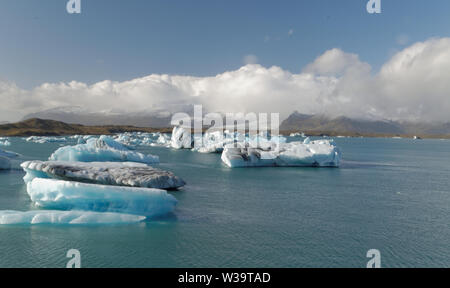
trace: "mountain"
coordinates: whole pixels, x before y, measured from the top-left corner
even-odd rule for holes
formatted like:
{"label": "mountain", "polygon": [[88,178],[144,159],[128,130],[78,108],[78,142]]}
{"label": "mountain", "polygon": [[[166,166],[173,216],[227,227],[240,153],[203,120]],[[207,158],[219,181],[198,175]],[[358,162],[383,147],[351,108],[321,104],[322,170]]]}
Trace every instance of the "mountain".
{"label": "mountain", "polygon": [[74,106],[70,106],[66,107],[60,107],[26,115],[23,120],[33,119],[35,118],[52,120],[75,124],[88,125],[127,125],[141,127],[148,127],[159,128],[170,127],[171,113],[163,110],[144,111],[135,113],[115,112],[91,112],[80,107]]}
{"label": "mountain", "polygon": [[383,121],[357,120],[342,116],[335,118],[331,118],[321,115],[310,115],[302,114],[295,112],[282,122],[280,130],[289,131],[318,132],[331,133],[331,132],[338,133],[349,133],[372,134],[403,134],[404,131],[400,124],[392,121]]}
{"label": "mountain", "polygon": [[[162,128],[171,127],[170,122],[172,116],[171,112],[160,110],[128,114],[107,112],[89,112],[79,107],[62,107],[28,115],[25,117],[26,121],[17,123],[0,125],[0,135],[8,136],[88,134],[108,134],[126,131],[171,131]],[[285,133],[296,132],[304,132],[309,135],[352,136],[413,136],[441,138],[450,138],[450,123],[437,123],[379,120],[361,120],[342,116],[334,118],[323,115],[310,115],[294,112],[285,120],[281,123],[280,130]],[[192,115],[192,107],[184,106],[178,108],[188,115]],[[136,128],[138,127],[149,127],[147,128]]]}
{"label": "mountain", "polygon": [[364,120],[354,119],[343,116],[333,118],[321,115],[309,115],[295,112],[282,122],[280,129],[282,131],[303,132],[315,135],[317,134],[338,135],[360,135],[373,136],[408,135],[429,136],[450,135],[450,123],[422,123],[401,121],[379,120]]}
{"label": "mountain", "polygon": [[51,120],[46,120],[35,118],[16,123],[0,125],[0,136],[29,136],[33,135],[38,136],[57,136],[81,134],[82,135],[108,135],[117,133],[130,132],[164,132],[166,133],[172,130],[168,128],[143,128],[132,126],[115,126],[111,125],[105,126],[87,126],[76,124],[68,124],[63,122]]}

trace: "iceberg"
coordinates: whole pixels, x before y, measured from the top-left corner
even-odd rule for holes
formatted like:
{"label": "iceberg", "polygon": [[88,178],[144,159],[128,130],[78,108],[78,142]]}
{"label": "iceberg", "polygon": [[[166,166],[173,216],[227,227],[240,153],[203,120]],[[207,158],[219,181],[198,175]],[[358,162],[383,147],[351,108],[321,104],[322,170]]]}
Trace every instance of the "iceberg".
{"label": "iceberg", "polygon": [[182,127],[175,126],[172,133],[171,142],[171,147],[175,149],[191,149],[193,146],[193,138],[191,134],[190,130]]}
{"label": "iceberg", "polygon": [[145,145],[147,142],[152,141],[149,133],[125,132],[126,133],[119,134],[114,137],[114,140],[129,147],[134,146]]}
{"label": "iceberg", "polygon": [[245,143],[246,142],[251,147],[257,147],[262,149],[263,150],[272,150],[276,148],[279,144],[286,143],[286,138],[281,136],[271,136],[269,140],[269,136],[265,136],[257,135],[256,136],[250,137],[246,137]]}
{"label": "iceberg", "polygon": [[25,182],[29,182],[36,178],[52,178],[64,180],[106,185],[138,187],[166,189],[177,189],[185,185],[185,182],[171,172],[165,171],[149,166],[145,164],[129,162],[89,162],[91,163],[79,162],[47,161],[45,162],[35,160],[22,163],[21,166],[27,173],[24,178]]}
{"label": "iceberg", "polygon": [[170,146],[170,138],[167,134],[163,134],[159,132],[150,133],[140,132],[127,132],[116,135],[114,139],[118,142],[130,147],[137,146]]}
{"label": "iceberg", "polygon": [[266,132],[264,133],[262,132],[258,135],[247,136],[243,134],[237,133],[230,133],[227,129],[224,133],[221,131],[208,132],[204,133],[202,137],[195,137],[195,147],[191,150],[203,153],[222,153],[226,146],[235,142],[239,143],[243,141],[254,147],[263,147],[263,149],[267,149],[274,145],[274,143],[286,143],[286,137],[276,136],[271,136]]}
{"label": "iceberg", "polygon": [[234,142],[234,137],[223,133],[220,131],[215,131],[213,132],[206,132],[199,141],[196,141],[196,143],[201,143],[201,147],[194,147],[193,150],[202,153],[221,153],[226,145]]}
{"label": "iceberg", "polygon": [[173,211],[177,203],[176,199],[164,190],[149,188],[140,188],[91,184],[51,179],[35,178],[32,181],[27,183],[27,192],[35,205],[44,209],[57,210],[78,210],[100,212],[109,212],[139,215],[148,217],[165,215]]}
{"label": "iceberg", "polygon": [[27,138],[26,139],[27,142],[32,142],[41,144],[50,143],[62,143],[67,142],[67,139],[64,137],[56,137],[38,136],[31,136]]}
{"label": "iceberg", "polygon": [[69,161],[92,162],[122,162],[126,161],[153,164],[159,163],[159,157],[154,155],[145,155],[141,153],[132,151],[127,147],[122,144],[117,142],[111,138],[103,135],[99,138],[89,138],[86,142],[86,144],[80,144],[73,146],[68,146],[62,147],[57,150],[50,156],[49,160],[58,161]]}
{"label": "iceberg", "polygon": [[67,137],[73,141],[77,141],[80,145],[80,143],[86,143],[87,140],[93,138],[97,138],[96,136],[92,135],[75,135]]}
{"label": "iceberg", "polygon": [[124,134],[120,134],[114,138],[114,140],[124,145],[130,146],[134,144],[135,146],[136,144],[136,139],[132,139],[127,133],[122,133]]}
{"label": "iceberg", "polygon": [[0,211],[0,225],[39,225],[48,224],[71,225],[81,225],[104,224],[116,224],[135,223],[143,221],[147,217],[141,216],[117,213],[104,213],[80,211],[61,211],[39,210],[23,212],[6,210],[7,211]]}
{"label": "iceberg", "polygon": [[152,143],[153,145],[151,146],[169,146],[171,142],[171,137],[170,137],[166,134],[160,134],[157,140],[156,139],[156,143]]}
{"label": "iceberg", "polygon": [[11,141],[10,143],[9,139],[4,138],[0,138],[0,146],[11,146]]}
{"label": "iceberg", "polygon": [[221,157],[222,161],[229,167],[253,167],[276,166],[283,166],[318,167],[339,167],[341,158],[341,153],[332,140],[322,140],[312,141],[308,138],[303,142],[275,143],[270,147],[264,147],[264,149],[260,147],[254,148],[238,143],[238,145],[229,145],[225,147]]}
{"label": "iceberg", "polygon": [[297,133],[292,133],[291,132],[290,137],[303,137],[304,139],[305,135],[303,132],[295,132]]}

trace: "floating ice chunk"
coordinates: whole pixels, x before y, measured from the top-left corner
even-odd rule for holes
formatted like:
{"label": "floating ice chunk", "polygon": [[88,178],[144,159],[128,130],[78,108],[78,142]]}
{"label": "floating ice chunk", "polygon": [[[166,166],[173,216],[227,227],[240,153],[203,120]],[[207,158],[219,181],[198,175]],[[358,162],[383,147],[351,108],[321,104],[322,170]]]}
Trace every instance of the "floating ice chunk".
{"label": "floating ice chunk", "polygon": [[[229,137],[229,138],[220,131],[216,131],[212,132],[206,132],[201,138],[196,141],[196,146],[192,149],[201,153],[221,153],[223,150],[226,144],[233,143],[233,138]],[[199,142],[202,145],[198,145]]]}
{"label": "floating ice chunk", "polygon": [[26,139],[27,142],[32,142],[41,144],[50,143],[62,143],[67,142],[67,139],[64,137],[55,137],[37,136],[31,136],[27,138]]}
{"label": "floating ice chunk", "polygon": [[127,132],[116,135],[114,139],[118,142],[128,146],[170,146],[170,138],[167,134],[162,134],[159,132],[152,133],[136,132]]}
{"label": "floating ice chunk", "polygon": [[143,134],[134,132],[133,133],[127,132],[125,133],[119,134],[114,137],[114,140],[128,147],[138,146],[144,144],[144,138],[146,142],[150,140],[147,136],[143,136],[145,135],[150,135],[147,133]]}
{"label": "floating ice chunk", "polygon": [[251,167],[274,166],[300,166],[323,167],[339,167],[341,156],[340,150],[335,146],[333,141],[324,140],[314,141],[307,139],[303,142],[280,143],[272,148],[265,150],[261,148],[253,148],[242,145],[234,146],[227,146],[222,154],[221,160],[229,167]]}
{"label": "floating ice chunk", "polygon": [[195,137],[195,146],[192,151],[197,151],[203,153],[221,153],[224,149],[224,147],[235,142],[241,142],[245,141],[249,146],[255,147],[259,147],[263,149],[270,149],[278,143],[286,143],[286,138],[279,136],[270,136],[268,132],[262,132],[257,135],[247,136],[243,134],[237,133],[230,133],[228,130],[223,133],[220,131],[216,131],[212,132],[207,132],[201,137]]}
{"label": "floating ice chunk", "polygon": [[96,147],[101,148],[112,148],[121,151],[128,151],[129,149],[130,148],[116,141],[110,137],[108,136],[103,135],[98,138],[100,139],[95,140],[91,138],[86,142],[89,143],[95,143]]}
{"label": "floating ice chunk", "polygon": [[175,149],[191,149],[193,146],[193,138],[191,134],[190,130],[189,130],[185,128],[176,126],[173,130],[171,140],[171,147]]}
{"label": "floating ice chunk", "polygon": [[0,146],[11,146],[11,141],[10,143],[9,139],[5,138],[1,138],[3,139],[0,139]]}
{"label": "floating ice chunk", "polygon": [[29,182],[36,178],[52,178],[65,180],[108,185],[139,187],[165,189],[176,189],[185,185],[184,181],[170,172],[151,167],[145,164],[128,162],[89,162],[91,163],[77,162],[47,161],[48,162],[36,161],[28,161],[21,164],[21,167],[28,173],[24,178],[25,182]]}
{"label": "floating ice chunk", "polygon": [[171,138],[166,134],[160,134],[157,140],[156,139],[156,144],[164,146],[166,146],[171,143],[170,142]]}
{"label": "floating ice chunk", "polygon": [[269,138],[265,136],[256,135],[258,136],[248,137],[246,137],[246,143],[251,147],[259,148],[263,150],[273,150],[281,144],[286,142],[286,138],[285,138],[281,136],[273,136]]}
{"label": "floating ice chunk", "polygon": [[39,210],[23,212],[17,211],[10,211],[0,211],[0,225],[39,225],[48,224],[71,225],[81,225],[104,224],[114,224],[135,223],[143,221],[146,217],[141,216],[117,213],[105,213],[81,211],[61,211]]}
{"label": "floating ice chunk", "polygon": [[10,158],[8,158],[1,156],[0,157],[0,170],[7,170],[11,169],[11,163],[9,159]]}
{"label": "floating ice chunk", "polygon": [[36,205],[45,209],[68,210],[79,210],[101,212],[112,212],[148,216],[155,216],[164,215],[173,211],[178,201],[164,190],[148,188],[135,188],[129,187],[100,185],[50,179],[36,178],[27,184],[27,191],[31,199]]}
{"label": "floating ice chunk", "polygon": [[296,133],[292,133],[291,132],[290,137],[305,137],[305,134],[302,132],[298,132]]}
{"label": "floating ice chunk", "polygon": [[130,145],[131,137],[126,134],[119,134],[118,136],[114,138],[115,140],[116,141],[121,143],[124,144]]}
{"label": "floating ice chunk", "polygon": [[98,139],[92,138],[88,139],[86,144],[80,144],[73,146],[68,146],[62,147],[57,150],[50,156],[49,160],[60,161],[69,161],[92,162],[120,162],[124,161],[145,163],[150,164],[159,163],[159,156],[147,155],[137,152],[131,151],[123,145],[106,136],[102,136]]}
{"label": "floating ice chunk", "polygon": [[166,144],[170,139],[170,137],[166,134],[160,134],[157,140],[157,143],[160,144]]}

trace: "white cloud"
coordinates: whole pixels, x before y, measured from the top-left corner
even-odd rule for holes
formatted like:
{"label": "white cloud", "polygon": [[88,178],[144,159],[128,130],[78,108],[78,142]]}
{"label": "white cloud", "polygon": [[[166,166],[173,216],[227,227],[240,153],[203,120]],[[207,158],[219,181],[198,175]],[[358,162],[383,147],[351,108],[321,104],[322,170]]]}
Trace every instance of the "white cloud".
{"label": "white cloud", "polygon": [[450,121],[450,85],[448,79],[450,72],[450,38],[442,38],[440,39],[432,39],[425,42],[420,42],[413,45],[394,55],[382,68],[376,80],[377,88],[384,102],[390,105],[384,105],[379,108],[389,115],[394,114],[400,118],[430,119]]}
{"label": "white cloud", "polygon": [[292,36],[294,33],[294,29],[290,29],[288,32],[288,36]]}
{"label": "white cloud", "polygon": [[28,113],[57,107],[73,105],[81,106],[94,111],[108,110],[134,112],[148,109],[172,107],[177,104],[187,104],[198,103],[203,104],[208,111],[233,112],[280,112],[284,118],[295,110],[305,113],[323,113],[335,116],[344,115],[352,117],[376,117],[394,119],[405,119],[450,121],[450,87],[448,79],[450,72],[450,38],[440,38],[417,43],[397,53],[376,73],[372,72],[369,64],[362,62],[356,54],[346,53],[339,49],[330,49],[310,64],[298,75],[275,66],[267,68],[257,64],[248,64],[235,71],[230,71],[211,77],[197,77],[155,74],[123,82],[118,82],[106,80],[92,85],[74,81],[67,83],[45,83],[31,90],[25,90],[10,82],[0,82],[0,120],[18,120]]}
{"label": "white cloud", "polygon": [[366,73],[371,69],[369,64],[360,61],[359,56],[355,54],[346,53],[339,49],[335,48],[327,51],[316,59],[313,63],[309,64],[304,70],[303,72],[329,76],[335,75],[337,76],[349,71],[350,70],[365,70]]}

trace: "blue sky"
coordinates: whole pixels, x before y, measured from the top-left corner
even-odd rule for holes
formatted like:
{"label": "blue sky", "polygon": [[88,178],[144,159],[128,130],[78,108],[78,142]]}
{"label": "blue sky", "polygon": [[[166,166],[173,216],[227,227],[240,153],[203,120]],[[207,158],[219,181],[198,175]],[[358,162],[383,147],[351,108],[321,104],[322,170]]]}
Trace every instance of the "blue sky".
{"label": "blue sky", "polygon": [[268,67],[276,65],[295,73],[300,72],[304,66],[329,49],[337,47],[347,52],[355,53],[377,70],[396,51],[406,45],[433,37],[450,36],[450,0],[425,1],[421,0],[382,0],[382,14],[372,16],[365,11],[367,0],[302,0],[285,1],[263,0],[195,0],[191,1],[159,0],[82,0],[82,15],[68,15],[65,10],[66,0],[33,1],[29,0],[1,0],[0,7],[0,79],[14,82],[21,87],[29,89],[42,83],[74,80],[91,83],[107,79],[122,81],[154,73],[162,73],[200,76],[213,75],[242,67],[244,55],[255,55],[261,65]]}

